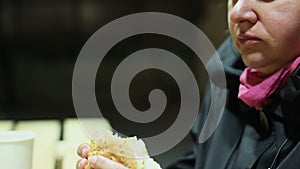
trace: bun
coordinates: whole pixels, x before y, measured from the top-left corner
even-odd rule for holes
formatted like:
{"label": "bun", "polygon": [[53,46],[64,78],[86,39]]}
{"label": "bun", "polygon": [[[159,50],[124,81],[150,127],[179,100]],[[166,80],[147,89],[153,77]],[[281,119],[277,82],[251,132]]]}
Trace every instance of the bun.
{"label": "bun", "polygon": [[[88,157],[96,155],[101,155],[112,160],[122,164],[130,169],[161,169],[160,165],[151,158],[149,156],[146,147],[144,143],[141,139],[137,139],[137,137],[131,137],[123,138],[109,131],[105,132],[99,138],[91,140],[90,149],[88,155]],[[89,164],[84,169],[92,169]]]}

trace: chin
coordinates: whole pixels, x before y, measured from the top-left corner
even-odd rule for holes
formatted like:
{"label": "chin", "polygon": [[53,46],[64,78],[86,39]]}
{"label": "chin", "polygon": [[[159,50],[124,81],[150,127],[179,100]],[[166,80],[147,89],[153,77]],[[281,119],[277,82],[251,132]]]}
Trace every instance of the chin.
{"label": "chin", "polygon": [[246,55],[242,55],[242,59],[245,65],[249,67],[255,68],[257,69],[261,67],[264,67],[264,57],[260,54],[248,54]]}

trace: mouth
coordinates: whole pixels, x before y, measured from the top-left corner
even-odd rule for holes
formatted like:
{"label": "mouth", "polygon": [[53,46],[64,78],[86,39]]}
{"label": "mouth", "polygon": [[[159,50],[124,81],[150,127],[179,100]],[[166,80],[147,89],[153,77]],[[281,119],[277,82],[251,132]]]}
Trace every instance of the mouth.
{"label": "mouth", "polygon": [[262,41],[263,40],[255,36],[246,34],[239,34],[237,38],[237,40],[238,40],[240,44],[247,46],[253,45],[258,43]]}

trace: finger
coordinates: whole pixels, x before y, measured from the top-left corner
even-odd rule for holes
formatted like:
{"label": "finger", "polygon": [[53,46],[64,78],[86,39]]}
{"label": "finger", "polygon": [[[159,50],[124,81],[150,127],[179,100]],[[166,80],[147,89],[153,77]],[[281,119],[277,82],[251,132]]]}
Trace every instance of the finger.
{"label": "finger", "polygon": [[76,165],[76,169],[84,169],[87,164],[88,164],[88,160],[86,159],[80,159],[82,160],[78,160]]}
{"label": "finger", "polygon": [[128,169],[128,168],[121,164],[111,160],[105,157],[101,156],[92,156],[89,158],[89,162],[90,166],[96,169]]}
{"label": "finger", "polygon": [[77,150],[77,154],[81,157],[83,158],[87,158],[89,149],[90,148],[89,144],[85,143],[84,143],[80,145]]}

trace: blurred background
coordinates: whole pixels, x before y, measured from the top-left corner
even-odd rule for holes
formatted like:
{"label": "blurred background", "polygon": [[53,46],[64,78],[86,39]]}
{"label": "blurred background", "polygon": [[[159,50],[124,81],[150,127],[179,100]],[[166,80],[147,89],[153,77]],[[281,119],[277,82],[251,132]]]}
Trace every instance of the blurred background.
{"label": "blurred background", "polygon": [[[91,35],[107,23],[122,16],[139,12],[162,12],[176,15],[189,21],[201,29],[211,41],[213,45],[217,48],[228,35],[227,31],[226,14],[227,0],[154,0],[150,1],[144,0],[0,0],[0,119],[19,120],[52,119],[63,119],[76,116],[72,100],[72,79],[73,69],[80,50]],[[148,47],[158,47],[172,51],[180,56],[193,55],[187,48],[178,42],[164,37],[144,35],[131,38],[116,46],[108,55],[120,58],[133,52],[132,47],[136,50]],[[201,63],[191,63],[196,69],[200,70],[199,77],[201,90],[205,87],[207,77]],[[96,85],[97,99],[105,103],[105,98],[101,98],[104,93],[108,91],[97,78]],[[168,86],[169,84],[156,79],[157,72],[151,72],[154,77],[152,88],[157,87],[157,83]],[[135,92],[137,99],[133,99],[133,102],[144,101],[140,98],[140,92]],[[137,86],[149,85],[149,81],[142,80]],[[171,93],[171,98],[177,98]],[[114,64],[109,60],[107,64]],[[110,119],[116,116],[111,114]],[[107,106],[107,111],[111,110]]]}
{"label": "blurred background", "polygon": [[72,102],[72,73],[76,59],[82,47],[89,37],[97,30],[109,22],[122,16],[138,12],[153,11],[169,13],[184,18],[198,26],[208,37],[216,48],[227,35],[226,30],[226,0],[154,0],[150,1],[144,0],[33,0],[0,0],[0,118],[19,119],[63,118],[76,116]]}

